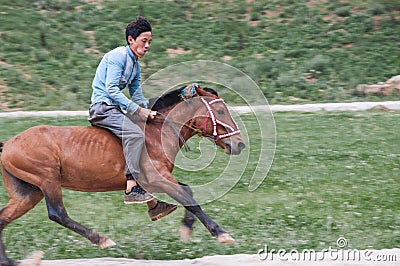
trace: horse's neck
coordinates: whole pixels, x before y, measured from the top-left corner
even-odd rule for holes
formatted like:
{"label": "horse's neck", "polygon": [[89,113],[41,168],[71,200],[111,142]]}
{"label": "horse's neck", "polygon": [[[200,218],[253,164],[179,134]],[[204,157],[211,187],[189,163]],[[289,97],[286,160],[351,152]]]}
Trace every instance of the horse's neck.
{"label": "horse's neck", "polygon": [[189,120],[193,118],[197,110],[201,105],[198,104],[198,101],[193,101],[191,102],[182,102],[164,111],[163,114],[167,116],[167,120],[162,124],[158,124],[159,130],[162,134],[166,133],[168,136],[167,138],[163,137],[160,139],[164,152],[168,153],[168,156],[174,158],[179,151],[183,144],[180,140],[180,135],[184,140],[185,142],[195,135],[195,132],[188,127],[182,124],[187,124]]}

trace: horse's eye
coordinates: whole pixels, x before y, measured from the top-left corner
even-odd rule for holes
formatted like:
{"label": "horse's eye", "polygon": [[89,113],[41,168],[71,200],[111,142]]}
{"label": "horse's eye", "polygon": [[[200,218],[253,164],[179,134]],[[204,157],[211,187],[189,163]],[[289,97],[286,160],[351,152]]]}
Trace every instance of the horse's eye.
{"label": "horse's eye", "polygon": [[217,114],[221,115],[225,114],[224,110],[217,110]]}

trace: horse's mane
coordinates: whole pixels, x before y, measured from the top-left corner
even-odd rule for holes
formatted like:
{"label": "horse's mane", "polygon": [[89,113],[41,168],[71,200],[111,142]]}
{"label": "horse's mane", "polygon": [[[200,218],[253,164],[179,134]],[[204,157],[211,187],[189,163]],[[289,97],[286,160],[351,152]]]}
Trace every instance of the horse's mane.
{"label": "horse's mane", "polygon": [[[173,90],[159,97],[156,97],[149,99],[149,107],[153,110],[158,111],[167,108],[176,104],[182,100],[180,96],[181,92],[185,87],[184,85],[183,87]],[[205,92],[204,93],[203,97],[204,96],[208,94],[212,94],[213,97],[218,96],[218,94],[215,90],[211,88],[206,87],[198,90]]]}

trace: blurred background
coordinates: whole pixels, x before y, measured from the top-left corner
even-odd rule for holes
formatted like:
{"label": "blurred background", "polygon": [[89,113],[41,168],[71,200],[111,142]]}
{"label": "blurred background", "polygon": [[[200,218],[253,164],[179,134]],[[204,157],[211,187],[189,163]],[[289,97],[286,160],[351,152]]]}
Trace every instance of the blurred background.
{"label": "blurred background", "polygon": [[153,41],[150,52],[141,60],[143,80],[164,67],[187,60],[212,60],[229,64],[241,70],[252,78],[260,87],[270,103],[282,103],[286,104],[312,102],[400,100],[399,89],[387,92],[376,90],[369,93],[359,84],[375,84],[386,81],[400,73],[400,45],[399,0],[393,0],[341,0],[219,1],[146,1],[68,0],[10,1],[0,0],[0,111],[17,110],[50,110],[54,109],[81,110],[88,108],[91,92],[91,83],[97,66],[103,54],[118,46],[125,45],[125,25],[139,15],[146,16],[153,26]]}

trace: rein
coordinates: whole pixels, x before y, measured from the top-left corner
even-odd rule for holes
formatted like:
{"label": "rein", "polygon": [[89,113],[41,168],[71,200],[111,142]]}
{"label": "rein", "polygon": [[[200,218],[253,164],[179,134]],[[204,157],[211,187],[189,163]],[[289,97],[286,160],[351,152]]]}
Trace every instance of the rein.
{"label": "rein", "polygon": [[188,124],[177,121],[172,120],[165,115],[157,111],[157,113],[155,117],[155,119],[159,119],[168,122],[178,136],[181,142],[182,142],[186,152],[191,150],[190,149],[190,148],[183,137],[179,131],[176,127],[175,124],[179,124],[179,125],[187,127],[192,130],[196,132],[197,135],[202,136],[203,136],[203,131],[202,131],[199,129],[195,128]]}

